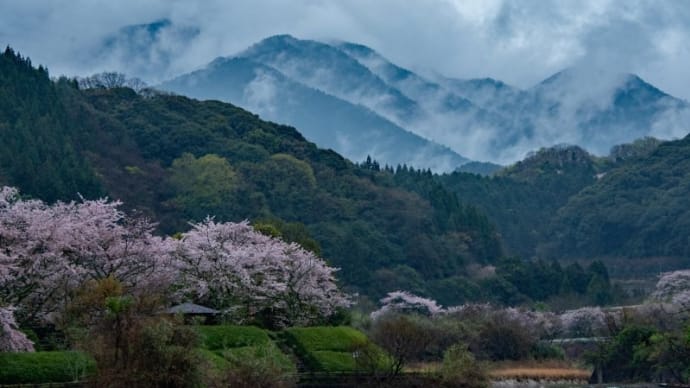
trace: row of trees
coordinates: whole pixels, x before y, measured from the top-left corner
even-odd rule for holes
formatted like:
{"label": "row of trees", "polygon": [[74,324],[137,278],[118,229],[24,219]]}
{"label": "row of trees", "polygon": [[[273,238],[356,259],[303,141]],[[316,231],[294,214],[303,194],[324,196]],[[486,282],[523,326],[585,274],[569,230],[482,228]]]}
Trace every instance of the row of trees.
{"label": "row of trees", "polygon": [[145,219],[128,217],[119,209],[122,204],[103,199],[74,202],[60,202],[50,205],[38,200],[23,200],[15,188],[4,187],[0,191],[0,300],[5,304],[15,306],[18,319],[22,322],[45,322],[58,323],[77,290],[88,282],[111,278],[120,282],[130,295],[159,294],[170,300],[194,300],[222,310],[233,311],[236,319],[251,320],[263,315],[273,325],[307,324],[334,313],[337,308],[350,305],[347,296],[338,290],[335,278],[335,269],[309,251],[258,232],[247,223],[218,223],[208,218],[177,238],[160,237],[153,234],[154,224]]}
{"label": "row of trees", "polygon": [[[510,307],[506,308],[487,304],[468,304],[444,308],[433,300],[402,291],[391,292],[381,300],[381,307],[360,323],[373,341],[391,354],[399,372],[405,363],[415,362],[444,361],[450,350],[464,352],[467,363],[473,366],[466,371],[482,370],[473,360],[561,359],[567,356],[576,357],[592,365],[601,382],[636,382],[663,381],[687,383],[690,379],[690,280],[690,270],[684,270],[662,274],[653,293],[645,303],[624,308],[585,307],[560,312],[538,311]],[[466,380],[471,374],[464,373]]]}

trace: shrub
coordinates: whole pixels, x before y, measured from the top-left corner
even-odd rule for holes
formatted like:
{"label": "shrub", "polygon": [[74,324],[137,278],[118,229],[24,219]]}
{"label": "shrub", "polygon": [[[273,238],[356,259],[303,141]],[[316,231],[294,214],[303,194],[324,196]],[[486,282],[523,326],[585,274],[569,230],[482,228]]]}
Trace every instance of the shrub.
{"label": "shrub", "polygon": [[7,353],[0,353],[0,384],[31,384],[68,382],[81,380],[85,377],[94,373],[95,369],[95,361],[83,353],[77,352],[55,352]]}
{"label": "shrub", "polygon": [[400,373],[405,363],[412,361],[419,360],[435,340],[438,332],[429,321],[417,319],[409,316],[389,314],[377,319],[374,323],[371,330],[371,335],[372,341],[389,353],[392,358],[391,371],[392,376]]}
{"label": "shrub", "polygon": [[472,353],[468,351],[465,345],[456,344],[447,349],[444,355],[441,371],[441,378],[444,386],[451,387],[465,387],[469,388],[482,387],[487,387],[489,384],[489,379],[485,370],[475,359]]}
{"label": "shrub", "polygon": [[588,354],[586,358],[602,372],[605,382],[617,381],[624,382],[652,381],[654,377],[654,368],[653,361],[650,357],[649,350],[653,343],[654,335],[658,333],[654,328],[633,325],[623,328],[611,341],[601,345],[598,351]]}
{"label": "shrub", "polygon": [[272,342],[255,346],[234,349],[223,352],[223,356],[228,360],[230,367],[222,376],[221,385],[235,387],[277,388],[294,386],[296,382],[296,367]]}
{"label": "shrub", "polygon": [[549,343],[539,342],[534,345],[530,352],[532,358],[539,360],[561,360],[565,359],[565,352],[562,347]]}
{"label": "shrub", "polygon": [[196,333],[188,327],[178,325],[166,320],[158,320],[143,327],[134,342],[131,363],[125,373],[131,373],[125,379],[136,377],[136,383],[151,387],[184,387],[193,386],[199,381],[201,373],[200,367],[202,359],[197,350],[198,344],[198,338]]}
{"label": "shrub", "polygon": [[478,340],[479,343],[474,345],[478,353],[491,360],[518,360],[528,358],[530,354],[530,351],[537,341],[528,328],[524,327],[520,322],[510,319],[503,314],[496,314],[481,328]]}

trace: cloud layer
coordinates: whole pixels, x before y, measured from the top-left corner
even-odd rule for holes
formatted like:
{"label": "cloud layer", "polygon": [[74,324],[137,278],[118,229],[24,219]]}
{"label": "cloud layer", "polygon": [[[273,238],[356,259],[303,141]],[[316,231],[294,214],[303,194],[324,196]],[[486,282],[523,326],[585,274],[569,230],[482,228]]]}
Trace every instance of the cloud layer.
{"label": "cloud layer", "polygon": [[[374,48],[394,62],[413,69],[441,73],[458,78],[493,77],[524,88],[568,66],[579,65],[636,73],[668,93],[690,100],[690,71],[685,70],[690,60],[690,2],[679,0],[656,1],[634,0],[567,0],[550,2],[539,0],[422,0],[403,2],[392,0],[353,0],[347,1],[283,0],[208,0],[195,2],[176,0],[62,1],[0,0],[0,44],[9,44],[39,63],[47,65],[53,74],[82,75],[104,70],[116,70],[143,76],[153,82],[203,66],[216,57],[230,55],[269,35],[287,33],[300,37],[320,40],[335,39],[359,42]],[[162,19],[172,20],[172,27],[162,29],[153,43],[156,61],[149,68],[122,55],[119,47],[112,47],[113,55],[102,55],[103,43],[125,26],[150,23]],[[198,34],[184,33],[198,30]]]}

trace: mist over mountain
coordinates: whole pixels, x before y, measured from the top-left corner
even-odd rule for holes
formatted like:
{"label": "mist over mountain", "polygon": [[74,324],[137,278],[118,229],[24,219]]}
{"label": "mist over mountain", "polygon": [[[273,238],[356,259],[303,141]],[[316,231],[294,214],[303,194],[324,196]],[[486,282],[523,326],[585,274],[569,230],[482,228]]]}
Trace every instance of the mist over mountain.
{"label": "mist over mountain", "polygon": [[690,63],[690,1],[520,1],[510,0],[372,1],[252,1],[25,1],[5,1],[0,9],[0,107],[0,387],[102,383],[111,386],[488,386],[529,374],[534,380],[568,380],[575,384],[640,384],[690,388],[690,73],[682,63]]}
{"label": "mist over mountain", "polygon": [[[448,148],[427,140],[401,127],[369,107],[388,111],[398,107],[400,114],[415,115],[416,103],[395,89],[388,86],[366,68],[337,49],[314,42],[312,50],[323,51],[323,60],[333,64],[328,66],[338,70],[331,73],[309,74],[309,68],[319,68],[317,63],[300,63],[293,65],[286,59],[281,67],[277,65],[277,60],[263,57],[276,51],[268,49],[272,45],[285,46],[279,42],[295,39],[290,37],[278,37],[265,41],[265,45],[252,47],[247,54],[229,58],[218,58],[205,68],[161,84],[161,88],[201,99],[215,99],[233,103],[260,114],[262,118],[295,126],[310,140],[325,148],[330,148],[355,161],[362,161],[370,156],[382,163],[393,165],[406,164],[421,168],[430,168],[435,171],[451,171],[469,161]],[[366,95],[376,96],[377,101],[369,100],[369,106],[355,102]],[[324,83],[326,79],[334,79],[328,88],[312,87]],[[350,84],[359,85],[359,90],[352,91],[346,86]],[[299,51],[293,54],[293,61],[297,62],[301,55]],[[344,81],[335,74],[349,75],[350,79]]]}
{"label": "mist over mountain", "polygon": [[[525,90],[520,89],[491,78],[462,80],[436,75],[426,77],[394,64],[368,46],[347,42],[322,42],[298,39],[288,35],[277,35],[263,40],[229,58],[218,59],[200,71],[184,75],[160,85],[165,89],[199,98],[222,99],[250,109],[271,120],[295,125],[311,140],[322,146],[331,148],[356,161],[369,154],[383,164],[405,163],[441,172],[455,170],[466,162],[464,158],[507,165],[523,158],[528,152],[558,144],[578,145],[597,155],[606,155],[612,146],[646,136],[670,139],[682,137],[689,131],[690,105],[661,91],[633,74],[621,74],[612,69],[605,70],[581,66],[566,69]],[[416,139],[410,132],[432,142]],[[446,151],[435,142],[451,149]]]}
{"label": "mist over mountain", "polygon": [[[30,60],[8,49],[0,55],[0,185],[18,186],[25,195],[49,201],[107,197],[121,199],[129,209],[158,221],[158,229],[167,235],[190,229],[190,224],[212,215],[219,221],[251,220],[253,224],[271,225],[274,230],[289,230],[298,242],[308,244],[340,268],[338,279],[376,300],[395,289],[415,289],[450,301],[482,296],[451,289],[446,282],[465,282],[469,263],[490,263],[502,258],[501,240],[487,217],[471,205],[460,203],[430,172],[401,167],[396,171],[372,163],[357,165],[330,150],[319,149],[294,128],[261,120],[254,114],[227,103],[197,100],[149,90],[139,93],[122,85],[81,88],[76,80],[63,77],[52,81],[44,67],[33,68]],[[257,68],[288,87],[296,86],[261,65],[248,66],[248,59],[218,60],[213,66],[231,66],[236,77],[253,77]],[[313,98],[326,98],[316,93]]]}
{"label": "mist over mountain", "polygon": [[179,72],[177,68],[179,52],[190,46],[200,33],[200,28],[193,26],[184,26],[173,23],[168,19],[163,18],[150,23],[125,26],[104,37],[98,46],[89,52],[87,61],[93,68],[104,68],[109,71],[118,68],[126,67],[128,76],[141,78],[150,82],[154,82],[170,77]]}
{"label": "mist over mountain", "polygon": [[[186,222],[213,214],[222,219],[280,220],[303,223],[338,266],[342,267],[347,283],[366,288],[381,281],[395,289],[407,285],[457,301],[477,293],[446,294],[445,281],[465,283],[458,269],[467,261],[482,264],[493,263],[505,253],[528,258],[604,259],[615,273],[647,274],[650,267],[679,268],[687,265],[687,225],[684,206],[689,186],[686,164],[688,139],[664,142],[650,137],[614,147],[607,157],[598,157],[575,145],[561,145],[540,149],[521,161],[495,172],[495,166],[471,161],[452,173],[440,175],[407,167],[384,167],[371,160],[358,165],[306,141],[297,129],[261,121],[254,114],[217,101],[200,102],[185,97],[145,90],[140,93],[122,86],[80,88],[78,81],[64,78],[52,82],[45,68],[31,69],[31,63],[8,49],[4,55],[1,93],[4,135],[0,182],[21,187],[27,194],[49,199],[73,198],[77,192],[89,198],[107,193],[160,220],[161,230],[171,233],[186,227]],[[252,100],[259,107],[257,95],[274,93],[261,88],[225,89],[226,81],[250,85],[259,73],[272,80],[282,99],[301,98],[323,110],[347,106],[403,130],[367,109],[296,82],[275,69],[244,57],[222,58],[190,77],[186,86]],[[197,182],[192,179],[216,164],[221,163],[225,172],[210,184],[206,177]],[[667,98],[656,89],[646,88],[651,98]],[[632,86],[646,85],[634,77],[627,77]],[[428,275],[441,283],[422,285]],[[542,91],[551,86],[558,78],[545,81]],[[633,267],[625,260],[641,258]],[[377,297],[386,291],[373,286]],[[447,267],[449,256],[458,259]]]}

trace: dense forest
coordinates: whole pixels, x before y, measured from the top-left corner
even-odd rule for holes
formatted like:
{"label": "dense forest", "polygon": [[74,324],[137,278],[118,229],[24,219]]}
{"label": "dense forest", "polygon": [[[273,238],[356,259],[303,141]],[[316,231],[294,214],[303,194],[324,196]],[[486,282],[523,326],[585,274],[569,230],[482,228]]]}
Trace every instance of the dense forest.
{"label": "dense forest", "polygon": [[440,181],[462,201],[473,204],[486,213],[498,229],[507,252],[529,258],[572,260],[602,259],[617,273],[629,276],[647,276],[651,273],[688,266],[687,235],[689,231],[683,198],[687,198],[690,179],[688,167],[688,138],[663,142],[653,138],[644,138],[631,143],[614,147],[608,156],[597,157],[576,146],[558,146],[537,151],[522,161],[501,170],[490,177],[457,173],[440,176]]}
{"label": "dense forest", "polygon": [[[34,68],[30,61],[8,48],[0,58],[0,184],[19,187],[24,195],[51,201],[107,196],[123,201],[130,212],[157,220],[160,233],[171,235],[189,230],[189,223],[214,215],[218,221],[250,221],[262,231],[303,245],[341,269],[337,277],[350,290],[374,300],[397,288],[429,296],[447,305],[475,299],[514,304],[570,298],[581,302],[609,303],[614,295],[606,267],[616,259],[631,257],[686,257],[688,227],[682,203],[688,192],[687,139],[662,143],[649,138],[615,148],[608,157],[594,157],[578,147],[562,146],[542,150],[488,177],[462,172],[440,175],[406,166],[380,166],[374,159],[354,164],[331,150],[322,150],[306,140],[295,128],[263,121],[257,116],[225,102],[196,100],[147,89],[137,91],[124,87],[94,87],[83,90],[75,79],[51,80],[45,67]],[[553,259],[586,259],[559,263]]]}
{"label": "dense forest", "polygon": [[188,230],[190,221],[200,221],[210,214],[220,221],[240,221],[248,219],[262,229],[307,246],[341,269],[337,276],[348,288],[376,298],[394,289],[408,288],[444,299],[445,280],[464,275],[469,264],[492,264],[503,256],[500,240],[488,218],[474,207],[458,202],[454,195],[428,177],[419,184],[405,182],[402,176],[420,174],[404,168],[396,175],[353,164],[332,151],[319,149],[293,128],[262,121],[257,116],[229,104],[212,101],[201,102],[184,97],[148,91],[138,93],[128,88],[96,88],[80,91],[77,81],[63,78],[52,82],[45,68],[34,69],[30,61],[7,48],[0,60],[0,132],[3,142],[0,183],[19,187],[24,194],[50,201],[107,196],[123,201],[131,210],[158,221],[160,232],[170,235]]}

